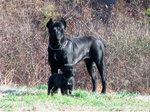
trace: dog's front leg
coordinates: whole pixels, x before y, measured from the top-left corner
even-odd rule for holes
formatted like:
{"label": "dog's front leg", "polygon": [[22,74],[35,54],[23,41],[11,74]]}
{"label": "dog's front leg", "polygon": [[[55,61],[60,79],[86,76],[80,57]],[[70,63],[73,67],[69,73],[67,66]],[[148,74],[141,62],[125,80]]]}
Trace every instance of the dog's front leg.
{"label": "dog's front leg", "polygon": [[[51,73],[53,74],[58,73],[58,69],[57,68],[51,67]],[[58,93],[58,88],[55,87],[52,89],[53,93]]]}
{"label": "dog's front leg", "polygon": [[51,73],[53,74],[58,73],[58,68],[52,67],[51,68]]}

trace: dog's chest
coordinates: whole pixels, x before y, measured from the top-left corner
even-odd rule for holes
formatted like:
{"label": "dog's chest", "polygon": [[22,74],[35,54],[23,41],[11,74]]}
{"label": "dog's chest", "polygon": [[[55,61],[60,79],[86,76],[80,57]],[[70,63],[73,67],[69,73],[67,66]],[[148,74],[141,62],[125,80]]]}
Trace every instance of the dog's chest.
{"label": "dog's chest", "polygon": [[67,52],[63,51],[58,51],[60,52],[54,52],[54,53],[53,57],[55,61],[63,63],[67,63]]}

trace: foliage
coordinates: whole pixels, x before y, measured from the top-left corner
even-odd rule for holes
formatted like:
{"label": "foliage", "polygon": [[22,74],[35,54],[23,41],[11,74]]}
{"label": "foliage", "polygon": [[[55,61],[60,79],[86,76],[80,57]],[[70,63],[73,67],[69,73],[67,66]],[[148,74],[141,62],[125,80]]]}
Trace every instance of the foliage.
{"label": "foliage", "polygon": [[52,5],[50,5],[48,6],[42,10],[42,12],[45,18],[44,21],[43,26],[44,30],[48,29],[46,27],[46,25],[50,18],[54,19],[52,20],[56,19],[59,14],[56,12],[54,12],[54,6]]}
{"label": "foliage", "polygon": [[150,9],[149,7],[145,13],[149,18],[150,16]]}

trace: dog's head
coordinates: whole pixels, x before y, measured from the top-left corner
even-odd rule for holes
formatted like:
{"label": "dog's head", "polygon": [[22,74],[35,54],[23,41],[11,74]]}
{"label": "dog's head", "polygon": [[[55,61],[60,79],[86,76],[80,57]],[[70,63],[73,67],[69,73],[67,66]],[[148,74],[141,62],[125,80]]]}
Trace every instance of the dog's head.
{"label": "dog's head", "polygon": [[49,20],[46,26],[47,26],[49,32],[50,38],[50,43],[52,47],[56,49],[61,47],[61,43],[63,42],[65,38],[65,34],[66,22],[62,17],[61,20],[58,21],[54,20],[54,21],[51,19]]}
{"label": "dog's head", "polygon": [[76,70],[74,66],[63,65],[65,66],[61,67],[61,71],[62,71],[65,77],[71,77],[75,75]]}

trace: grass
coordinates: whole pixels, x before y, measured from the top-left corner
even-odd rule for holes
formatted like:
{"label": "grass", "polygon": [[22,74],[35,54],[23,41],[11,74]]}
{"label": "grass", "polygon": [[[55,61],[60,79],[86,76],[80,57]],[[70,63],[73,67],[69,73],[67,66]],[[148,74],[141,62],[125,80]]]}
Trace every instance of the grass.
{"label": "grass", "polygon": [[[75,90],[72,96],[65,96],[67,95],[62,96],[61,94],[56,94],[53,96],[47,96],[47,86],[39,86],[33,88],[27,87],[23,87],[9,88],[6,90],[2,90],[0,86],[0,96],[2,96],[0,99],[0,111],[19,111],[17,110],[25,111],[29,111],[27,110],[34,111],[43,111],[43,109],[44,109],[48,110],[53,108],[55,110],[77,110],[75,111],[84,110],[89,110],[114,111],[145,111],[150,110],[150,101],[142,99],[137,98],[141,95],[137,94],[125,92],[122,92],[114,94],[110,94],[110,93],[105,95],[103,94],[88,92],[81,90]],[[148,98],[150,98],[149,95]]]}

